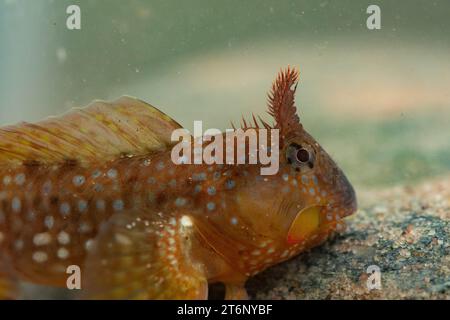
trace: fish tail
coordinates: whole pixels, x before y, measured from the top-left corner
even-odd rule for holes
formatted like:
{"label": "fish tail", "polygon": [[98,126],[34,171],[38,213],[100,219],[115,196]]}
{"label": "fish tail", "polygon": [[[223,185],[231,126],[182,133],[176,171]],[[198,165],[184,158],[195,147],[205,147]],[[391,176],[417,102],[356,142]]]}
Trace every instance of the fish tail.
{"label": "fish tail", "polygon": [[192,223],[187,216],[178,217],[166,215],[160,212],[149,215],[128,215],[118,214],[113,216],[102,229],[86,261],[82,298],[97,299],[206,299],[208,290],[207,281],[204,270],[192,259],[191,250]]}

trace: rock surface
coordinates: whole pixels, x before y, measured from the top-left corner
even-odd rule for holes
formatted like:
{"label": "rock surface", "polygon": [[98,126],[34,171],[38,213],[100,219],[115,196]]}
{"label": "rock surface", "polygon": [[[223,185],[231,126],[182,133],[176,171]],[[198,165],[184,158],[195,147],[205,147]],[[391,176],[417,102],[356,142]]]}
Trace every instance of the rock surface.
{"label": "rock surface", "polygon": [[[423,184],[415,188],[403,187],[379,192],[375,191],[359,193],[360,209],[357,214],[347,218],[348,229],[331,239],[323,245],[282,264],[272,267],[249,281],[247,288],[252,299],[450,299],[450,179]],[[381,289],[367,289],[369,274],[366,268],[374,264],[380,268]]]}

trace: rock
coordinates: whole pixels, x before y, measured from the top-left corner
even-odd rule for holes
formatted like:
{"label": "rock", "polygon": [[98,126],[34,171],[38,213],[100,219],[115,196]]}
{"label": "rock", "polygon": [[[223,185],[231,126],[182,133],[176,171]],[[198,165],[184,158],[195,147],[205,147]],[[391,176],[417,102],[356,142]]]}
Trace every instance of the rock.
{"label": "rock", "polygon": [[[408,187],[396,188],[385,191],[368,191],[359,193],[360,210],[354,215],[346,219],[348,226],[347,230],[331,239],[324,244],[289,261],[273,267],[256,276],[248,282],[248,291],[252,299],[450,299],[450,179],[443,181],[430,182],[414,188]],[[366,269],[372,265],[379,266],[381,288],[369,290],[366,285],[370,275]]]}

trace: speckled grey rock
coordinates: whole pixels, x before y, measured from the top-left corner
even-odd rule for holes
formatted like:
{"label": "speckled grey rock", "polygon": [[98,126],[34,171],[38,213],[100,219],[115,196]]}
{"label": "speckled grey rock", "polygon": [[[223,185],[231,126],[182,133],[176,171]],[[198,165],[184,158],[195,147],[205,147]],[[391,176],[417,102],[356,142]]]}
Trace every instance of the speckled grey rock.
{"label": "speckled grey rock", "polygon": [[[405,187],[384,191],[360,192],[359,197],[362,209],[355,215],[347,219],[348,228],[344,233],[337,235],[323,245],[282,264],[272,267],[249,281],[248,288],[251,298],[256,299],[450,299],[450,179],[428,183],[415,188]],[[368,274],[367,269],[371,264],[380,267],[381,289],[368,290],[367,286]]]}

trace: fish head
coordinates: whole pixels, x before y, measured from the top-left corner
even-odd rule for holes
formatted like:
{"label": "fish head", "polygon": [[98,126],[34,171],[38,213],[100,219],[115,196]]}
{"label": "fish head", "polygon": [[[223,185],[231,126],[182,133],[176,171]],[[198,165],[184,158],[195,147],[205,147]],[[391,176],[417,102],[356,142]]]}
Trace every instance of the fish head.
{"label": "fish head", "polygon": [[342,227],[341,219],[354,213],[357,208],[357,202],[355,192],[353,187],[343,172],[331,157],[313,137],[303,130],[286,142],[280,154],[280,167],[284,167],[280,172],[289,172],[289,178],[297,182],[295,186],[297,192],[288,193],[286,197],[291,198],[284,201],[295,203],[297,211],[288,232],[288,243],[295,243],[303,240],[315,233],[327,232],[336,227]]}
{"label": "fish head", "polygon": [[[274,183],[275,192],[280,195],[280,210],[289,211],[279,213],[288,219],[288,226],[287,241],[291,244],[299,243],[319,235],[327,235],[333,230],[343,226],[341,219],[354,213],[358,207],[355,192],[351,184],[343,172],[332,158],[312,136],[303,128],[294,103],[294,96],[297,85],[298,73],[295,69],[288,68],[278,76],[269,95],[269,113],[274,117],[275,123],[274,128],[279,129],[279,162],[278,183]],[[279,190],[289,190],[289,192],[279,192]]]}

